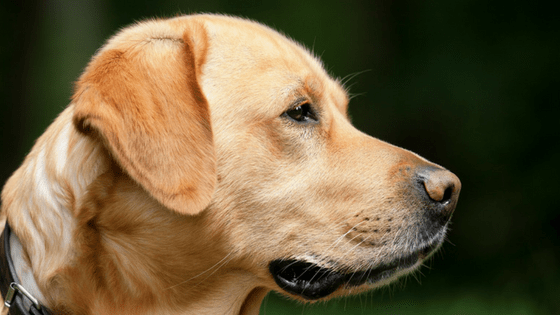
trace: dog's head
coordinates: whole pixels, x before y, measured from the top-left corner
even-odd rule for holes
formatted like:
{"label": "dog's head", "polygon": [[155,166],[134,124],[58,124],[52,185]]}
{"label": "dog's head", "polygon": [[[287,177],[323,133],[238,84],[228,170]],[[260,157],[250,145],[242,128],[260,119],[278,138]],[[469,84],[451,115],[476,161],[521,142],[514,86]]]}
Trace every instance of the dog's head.
{"label": "dog's head", "polygon": [[257,23],[223,16],[192,16],[143,23],[125,30],[111,40],[94,58],[78,83],[74,101],[74,123],[79,130],[97,136],[105,145],[115,161],[160,204],[187,217],[209,217],[215,226],[208,227],[223,235],[233,263],[256,277],[256,286],[279,290],[299,299],[313,300],[359,292],[387,283],[416,268],[441,245],[462,185],[455,175],[415,154],[366,135],[353,127],[348,116],[348,96],[341,84],[327,75],[320,62],[304,48],[274,31]]}

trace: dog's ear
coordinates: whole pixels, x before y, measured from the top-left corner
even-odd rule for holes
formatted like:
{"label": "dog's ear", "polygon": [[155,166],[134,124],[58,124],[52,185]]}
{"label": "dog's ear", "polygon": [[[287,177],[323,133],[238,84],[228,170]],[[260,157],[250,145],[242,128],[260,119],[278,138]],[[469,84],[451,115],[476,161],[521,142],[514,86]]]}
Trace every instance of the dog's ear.
{"label": "dog's ear", "polygon": [[167,207],[183,214],[197,214],[209,204],[216,184],[216,166],[209,108],[198,81],[201,66],[205,59],[207,40],[203,26],[192,27],[181,34],[173,34],[171,29],[164,28],[160,31],[149,28],[150,33],[139,25],[124,31],[111,40],[92,60],[77,83],[73,101],[75,108],[73,120],[77,129],[84,133],[96,136],[103,142],[119,165],[136,181],[157,200]]}

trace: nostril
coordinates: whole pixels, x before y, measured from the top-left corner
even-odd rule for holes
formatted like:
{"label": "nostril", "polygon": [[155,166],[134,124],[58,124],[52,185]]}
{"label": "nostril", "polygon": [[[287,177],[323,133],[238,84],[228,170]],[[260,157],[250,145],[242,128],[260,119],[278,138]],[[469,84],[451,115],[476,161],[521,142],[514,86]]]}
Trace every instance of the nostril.
{"label": "nostril", "polygon": [[419,172],[419,174],[424,190],[430,200],[446,207],[458,198],[458,196],[461,186],[459,179],[452,173],[446,170],[435,168],[426,168]]}
{"label": "nostril", "polygon": [[449,202],[452,196],[453,192],[453,185],[449,183],[444,183],[436,179],[436,181],[432,178],[422,179],[422,182],[424,189],[428,196],[430,200],[434,201],[438,203],[444,203]]}
{"label": "nostril", "polygon": [[451,199],[453,191],[453,188],[451,187],[449,187],[445,189],[443,197],[441,201],[440,202],[445,204],[449,203],[449,202]]}

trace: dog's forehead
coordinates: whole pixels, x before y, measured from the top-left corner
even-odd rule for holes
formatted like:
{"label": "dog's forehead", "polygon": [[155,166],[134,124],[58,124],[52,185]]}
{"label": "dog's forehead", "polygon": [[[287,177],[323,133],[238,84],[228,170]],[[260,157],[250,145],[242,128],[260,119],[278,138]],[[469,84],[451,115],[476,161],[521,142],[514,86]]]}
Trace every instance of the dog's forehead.
{"label": "dog's forehead", "polygon": [[347,94],[337,81],[332,79],[324,70],[322,62],[311,53],[303,46],[267,26],[248,20],[222,16],[200,16],[204,20],[205,28],[208,34],[209,46],[203,71],[206,75],[206,80],[211,82],[228,81],[229,91],[220,86],[221,90],[231,96],[232,92],[238,94],[246,92],[254,95],[267,95],[282,110],[287,100],[305,97],[325,100],[331,102],[345,113],[348,102]]}
{"label": "dog's forehead", "polygon": [[[234,17],[220,16],[200,16],[204,21],[205,28],[212,45],[222,46],[232,49],[231,53],[237,56],[251,57],[250,61],[261,60],[265,60],[273,58],[281,58],[287,61],[305,63],[316,70],[322,69],[322,65],[319,59],[312,56],[305,47],[283,35],[269,27],[253,21]],[[220,54],[228,53],[220,50]],[[245,60],[236,60],[242,63]]]}

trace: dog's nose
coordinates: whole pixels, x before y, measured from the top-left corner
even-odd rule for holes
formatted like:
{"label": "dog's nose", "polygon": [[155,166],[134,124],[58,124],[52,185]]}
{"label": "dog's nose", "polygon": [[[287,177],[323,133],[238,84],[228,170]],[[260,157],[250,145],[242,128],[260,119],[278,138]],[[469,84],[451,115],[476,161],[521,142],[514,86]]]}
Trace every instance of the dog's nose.
{"label": "dog's nose", "polygon": [[436,210],[441,217],[445,222],[450,218],[456,206],[461,188],[461,183],[458,177],[451,172],[440,168],[432,167],[427,167],[417,171],[420,178],[421,189],[425,194],[425,196]]}

